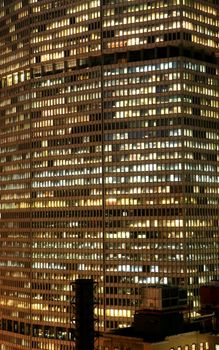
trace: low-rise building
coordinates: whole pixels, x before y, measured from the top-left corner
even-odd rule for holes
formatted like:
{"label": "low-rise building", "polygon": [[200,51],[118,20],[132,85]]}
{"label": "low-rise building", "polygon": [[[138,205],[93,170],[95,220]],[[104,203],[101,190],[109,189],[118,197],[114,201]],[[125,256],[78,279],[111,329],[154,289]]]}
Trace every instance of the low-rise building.
{"label": "low-rise building", "polygon": [[125,334],[122,332],[111,332],[105,333],[99,340],[99,350],[219,350],[219,335],[210,333],[202,333],[199,331],[192,331],[166,337],[166,338],[160,341],[147,341],[142,334],[142,336],[136,336],[129,334]]}
{"label": "low-rise building", "polygon": [[189,313],[186,309],[187,302],[183,290],[175,287],[165,286],[152,286],[146,288],[143,291],[142,305],[143,309],[137,311],[135,315],[134,320],[131,327],[116,329],[103,334],[99,339],[98,350],[219,350],[219,333],[215,327],[215,312],[210,312],[193,319],[184,316]]}

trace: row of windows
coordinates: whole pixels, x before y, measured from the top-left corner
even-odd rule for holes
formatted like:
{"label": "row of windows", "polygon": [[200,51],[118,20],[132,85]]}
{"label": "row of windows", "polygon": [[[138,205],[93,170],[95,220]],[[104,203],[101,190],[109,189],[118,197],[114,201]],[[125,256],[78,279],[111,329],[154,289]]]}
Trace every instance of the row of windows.
{"label": "row of windows", "polygon": [[[204,350],[209,350],[209,343],[207,342],[202,342],[198,344],[197,343],[193,343],[190,345],[181,346],[181,345],[174,347],[169,348],[169,350]],[[130,345],[125,345],[125,339],[123,344],[112,347],[104,346],[100,346],[99,345],[98,350],[122,350],[120,349],[126,350],[130,350],[135,348],[135,344],[133,343]],[[218,344],[215,344],[215,350],[218,350],[219,346]]]}

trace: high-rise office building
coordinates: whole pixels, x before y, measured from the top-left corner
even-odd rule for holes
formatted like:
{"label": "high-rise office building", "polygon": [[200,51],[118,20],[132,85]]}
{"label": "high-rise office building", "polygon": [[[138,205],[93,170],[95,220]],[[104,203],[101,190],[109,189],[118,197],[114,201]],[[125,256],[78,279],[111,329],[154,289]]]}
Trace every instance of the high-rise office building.
{"label": "high-rise office building", "polygon": [[97,282],[99,302],[98,310],[101,329],[128,325],[135,310],[140,304],[140,291],[142,286],[155,283],[177,285],[187,288],[191,310],[198,308],[198,289],[200,285],[218,277],[219,270],[219,66],[216,59],[219,42],[219,2],[214,0],[0,0],[0,269],[0,350],[36,349],[69,350],[71,344],[68,340],[70,283],[79,278],[92,278]]}

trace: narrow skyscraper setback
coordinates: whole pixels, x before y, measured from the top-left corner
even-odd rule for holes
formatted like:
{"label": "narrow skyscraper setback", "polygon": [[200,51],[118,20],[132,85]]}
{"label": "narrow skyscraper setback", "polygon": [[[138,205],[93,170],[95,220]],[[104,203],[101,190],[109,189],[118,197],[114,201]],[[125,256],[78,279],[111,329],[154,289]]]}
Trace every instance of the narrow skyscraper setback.
{"label": "narrow skyscraper setback", "polygon": [[219,278],[219,20],[219,2],[214,0],[0,0],[0,350],[73,350],[73,343],[70,334],[70,285],[78,279],[90,278],[96,283],[99,303],[97,309],[100,330],[131,325],[135,311],[141,306],[141,288],[148,285],[173,285],[187,289],[191,317],[199,308],[199,286]]}

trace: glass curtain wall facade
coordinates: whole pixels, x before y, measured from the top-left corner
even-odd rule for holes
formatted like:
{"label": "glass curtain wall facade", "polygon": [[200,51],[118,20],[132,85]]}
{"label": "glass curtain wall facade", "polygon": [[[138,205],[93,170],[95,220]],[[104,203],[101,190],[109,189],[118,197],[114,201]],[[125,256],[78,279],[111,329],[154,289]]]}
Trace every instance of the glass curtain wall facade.
{"label": "glass curtain wall facade", "polygon": [[140,305],[140,291],[142,286],[150,284],[172,284],[187,288],[191,310],[198,309],[198,286],[218,277],[219,183],[219,68],[216,58],[219,41],[219,6],[216,1],[164,0],[159,1],[137,0],[0,0],[0,257],[0,350],[33,349],[70,350],[73,343],[67,339],[70,323],[70,283],[79,278],[93,278],[98,284],[99,303],[97,311],[101,330],[129,325],[135,311]]}

